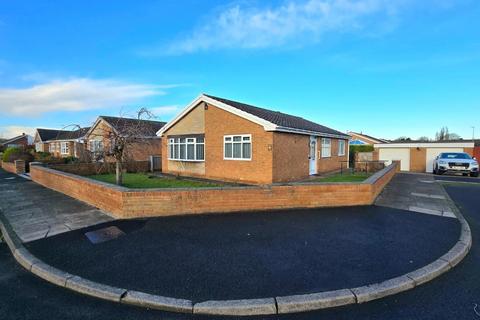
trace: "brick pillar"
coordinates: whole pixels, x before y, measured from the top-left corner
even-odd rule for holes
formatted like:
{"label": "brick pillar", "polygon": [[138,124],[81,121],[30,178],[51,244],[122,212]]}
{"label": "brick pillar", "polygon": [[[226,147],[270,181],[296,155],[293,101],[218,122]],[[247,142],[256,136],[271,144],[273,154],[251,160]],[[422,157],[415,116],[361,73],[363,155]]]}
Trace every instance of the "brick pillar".
{"label": "brick pillar", "polygon": [[15,170],[17,174],[24,174],[26,172],[26,168],[25,161],[23,160],[15,160],[14,162],[15,166]]}

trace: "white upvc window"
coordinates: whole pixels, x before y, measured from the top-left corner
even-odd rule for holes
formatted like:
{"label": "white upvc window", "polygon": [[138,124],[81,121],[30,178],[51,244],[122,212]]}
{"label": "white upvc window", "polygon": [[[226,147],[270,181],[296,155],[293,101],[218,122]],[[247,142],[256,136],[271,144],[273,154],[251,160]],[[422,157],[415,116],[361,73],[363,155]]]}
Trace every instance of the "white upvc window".
{"label": "white upvc window", "polygon": [[103,152],[103,148],[104,148],[102,140],[90,140],[89,142],[89,146],[90,150],[92,153],[96,153]]}
{"label": "white upvc window", "polygon": [[69,154],[69,142],[61,142],[61,154]]}
{"label": "white upvc window", "polygon": [[252,156],[252,139],[251,134],[247,134],[243,135],[230,135],[224,136],[224,160],[251,160]]}
{"label": "white upvc window", "polygon": [[338,156],[344,156],[345,154],[345,140],[340,140],[342,139],[338,140]]}
{"label": "white upvc window", "polygon": [[331,139],[329,138],[322,138],[322,144],[321,153],[321,157],[324,158],[331,157]]}
{"label": "white upvc window", "polygon": [[205,159],[205,137],[175,137],[168,139],[168,159],[171,160],[182,161],[199,162],[203,162]]}
{"label": "white upvc window", "polygon": [[35,150],[36,152],[40,152],[44,150],[41,149],[41,143],[35,143]]}
{"label": "white upvc window", "polygon": [[55,152],[55,144],[53,143],[49,143],[49,152],[51,153]]}

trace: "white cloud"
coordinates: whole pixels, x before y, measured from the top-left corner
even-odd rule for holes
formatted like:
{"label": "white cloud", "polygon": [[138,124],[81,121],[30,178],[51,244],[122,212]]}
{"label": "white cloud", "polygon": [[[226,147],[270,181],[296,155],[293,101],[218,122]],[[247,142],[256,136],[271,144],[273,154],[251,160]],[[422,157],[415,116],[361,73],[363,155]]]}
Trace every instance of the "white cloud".
{"label": "white cloud", "polygon": [[[210,49],[233,48],[260,48],[273,47],[288,44],[297,46],[305,42],[317,42],[322,35],[331,32],[349,32],[365,29],[368,24],[367,18],[371,17],[382,19],[382,27],[388,29],[390,25],[384,20],[391,20],[395,23],[394,18],[401,6],[411,0],[305,0],[295,2],[289,1],[277,7],[261,9],[237,5],[231,6],[206,19],[202,26],[192,32],[190,36],[172,43],[166,48],[143,51],[144,54],[157,54],[161,52],[173,54],[191,53]],[[377,19],[372,20],[369,25],[380,28]]]}
{"label": "white cloud", "polygon": [[108,79],[73,78],[64,80],[55,80],[25,88],[0,88],[0,114],[30,117],[53,111],[82,111],[100,108],[115,107],[120,107],[124,104],[138,101],[142,98],[166,94],[165,90],[169,88],[175,87],[175,85],[164,85],[142,84],[130,83]]}
{"label": "white cloud", "polygon": [[11,125],[13,126],[6,126],[0,127],[0,138],[8,139],[13,137],[18,136],[24,133],[33,136],[34,132],[35,132],[35,128],[31,127],[21,126],[17,126]]}
{"label": "white cloud", "polygon": [[169,105],[167,106],[161,106],[150,108],[149,111],[151,111],[154,115],[158,117],[164,115],[169,115],[177,113],[179,109],[179,106],[177,105]]}

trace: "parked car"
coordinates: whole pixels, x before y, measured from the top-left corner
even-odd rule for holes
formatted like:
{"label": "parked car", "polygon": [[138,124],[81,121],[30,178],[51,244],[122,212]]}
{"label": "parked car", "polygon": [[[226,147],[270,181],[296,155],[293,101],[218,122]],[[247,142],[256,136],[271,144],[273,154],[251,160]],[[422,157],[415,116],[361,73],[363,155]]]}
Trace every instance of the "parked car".
{"label": "parked car", "polygon": [[460,153],[448,152],[446,153],[442,153],[436,157],[434,164],[433,172],[434,174],[453,173],[461,173],[465,176],[469,174],[473,177],[479,177],[479,165],[477,160],[466,153]]}

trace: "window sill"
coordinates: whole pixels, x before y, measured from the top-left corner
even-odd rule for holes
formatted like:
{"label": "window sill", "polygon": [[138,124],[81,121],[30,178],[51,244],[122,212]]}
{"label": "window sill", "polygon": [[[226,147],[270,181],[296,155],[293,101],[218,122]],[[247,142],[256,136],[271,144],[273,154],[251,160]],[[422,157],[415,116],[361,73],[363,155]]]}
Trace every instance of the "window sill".
{"label": "window sill", "polygon": [[168,158],[169,161],[184,162],[200,162],[198,163],[202,162],[205,162],[205,160],[190,160],[178,159],[174,159]]}
{"label": "window sill", "polygon": [[253,159],[249,158],[251,159],[236,158],[225,158],[222,160],[231,161],[250,161]]}

